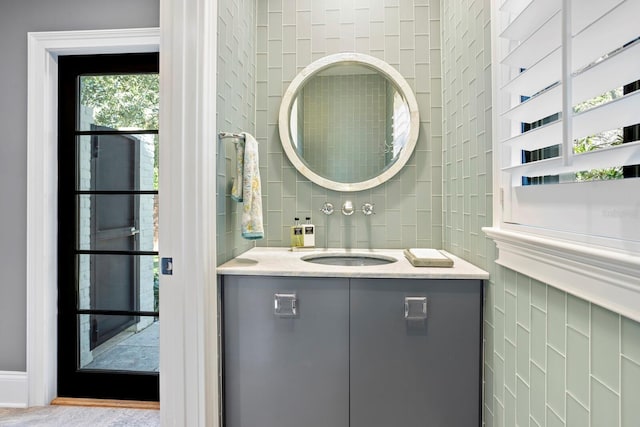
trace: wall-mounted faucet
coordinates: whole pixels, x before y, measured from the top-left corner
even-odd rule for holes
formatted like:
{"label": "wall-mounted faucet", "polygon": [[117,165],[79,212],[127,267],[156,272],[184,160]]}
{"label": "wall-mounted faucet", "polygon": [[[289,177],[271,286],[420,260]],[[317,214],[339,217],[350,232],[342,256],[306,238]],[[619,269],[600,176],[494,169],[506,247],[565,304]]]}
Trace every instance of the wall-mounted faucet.
{"label": "wall-mounted faucet", "polygon": [[353,204],[350,200],[346,200],[348,201],[345,201],[342,207],[342,213],[347,216],[348,216],[352,215],[355,211]]}
{"label": "wall-mounted faucet", "polygon": [[[344,216],[349,216],[353,215],[356,211],[352,201],[348,200],[343,203],[341,210]],[[366,202],[361,207],[361,211],[365,216],[369,216],[375,213],[374,208],[374,204]],[[320,211],[326,215],[330,215],[334,213],[334,208],[333,204],[329,202],[325,202],[321,208]]]}

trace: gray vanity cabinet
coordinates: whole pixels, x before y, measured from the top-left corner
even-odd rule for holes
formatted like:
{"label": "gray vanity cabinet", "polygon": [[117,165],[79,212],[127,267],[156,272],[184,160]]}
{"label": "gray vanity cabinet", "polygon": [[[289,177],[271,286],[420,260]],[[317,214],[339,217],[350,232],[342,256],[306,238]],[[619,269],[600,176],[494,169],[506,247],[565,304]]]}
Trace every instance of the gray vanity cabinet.
{"label": "gray vanity cabinet", "polygon": [[[347,427],[349,423],[349,294],[348,279],[333,279],[253,276],[223,276],[223,356],[224,418],[226,427]],[[276,303],[276,294],[280,300]]]}
{"label": "gray vanity cabinet", "polygon": [[457,427],[478,426],[480,422],[480,384],[481,296],[482,282],[477,280],[350,279],[350,427],[428,426],[439,427]]}
{"label": "gray vanity cabinet", "polygon": [[468,427],[480,425],[480,369],[482,280],[388,279],[237,276],[223,276],[224,427],[383,427],[408,426],[441,427]]}

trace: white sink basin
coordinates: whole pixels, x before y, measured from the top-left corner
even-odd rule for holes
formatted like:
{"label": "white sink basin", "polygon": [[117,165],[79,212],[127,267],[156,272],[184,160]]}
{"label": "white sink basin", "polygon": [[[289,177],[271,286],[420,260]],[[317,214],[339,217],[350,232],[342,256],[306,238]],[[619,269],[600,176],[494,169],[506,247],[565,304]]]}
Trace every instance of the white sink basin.
{"label": "white sink basin", "polygon": [[370,266],[390,264],[397,261],[397,259],[389,256],[369,253],[324,253],[320,254],[312,254],[301,257],[303,261],[319,264],[339,266]]}

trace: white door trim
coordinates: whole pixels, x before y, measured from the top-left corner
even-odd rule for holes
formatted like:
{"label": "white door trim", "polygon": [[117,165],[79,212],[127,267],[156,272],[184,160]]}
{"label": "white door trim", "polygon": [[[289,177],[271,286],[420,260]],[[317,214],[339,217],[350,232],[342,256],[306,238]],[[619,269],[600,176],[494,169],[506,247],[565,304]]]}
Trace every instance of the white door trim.
{"label": "white door trim", "polygon": [[[173,257],[173,275],[161,276],[160,310],[162,314],[160,341],[161,350],[172,346],[183,351],[162,352],[160,361],[161,421],[162,426],[219,426],[218,319],[216,269],[216,118],[217,14],[218,0],[160,0],[161,53],[160,62],[160,126],[161,130],[160,159],[160,250],[162,257]],[[171,398],[162,400],[163,392],[169,393]]]}
{"label": "white door trim", "polygon": [[27,350],[28,406],[48,405],[57,394],[57,195],[57,57],[63,54],[67,55],[113,53],[150,52],[159,51],[160,41],[160,30],[156,28],[136,29],[50,32],[28,32],[28,119],[27,144]]}

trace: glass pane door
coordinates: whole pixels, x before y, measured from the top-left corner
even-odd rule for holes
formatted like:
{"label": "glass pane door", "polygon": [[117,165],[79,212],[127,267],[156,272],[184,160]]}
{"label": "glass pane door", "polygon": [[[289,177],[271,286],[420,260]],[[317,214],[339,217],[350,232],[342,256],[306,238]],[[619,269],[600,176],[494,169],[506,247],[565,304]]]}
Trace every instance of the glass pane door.
{"label": "glass pane door", "polygon": [[157,54],[59,57],[60,100],[59,153],[60,264],[59,287],[59,395],[149,400],[157,399],[159,363],[158,260],[158,127],[159,83]]}

